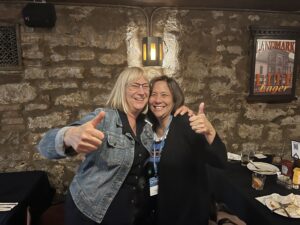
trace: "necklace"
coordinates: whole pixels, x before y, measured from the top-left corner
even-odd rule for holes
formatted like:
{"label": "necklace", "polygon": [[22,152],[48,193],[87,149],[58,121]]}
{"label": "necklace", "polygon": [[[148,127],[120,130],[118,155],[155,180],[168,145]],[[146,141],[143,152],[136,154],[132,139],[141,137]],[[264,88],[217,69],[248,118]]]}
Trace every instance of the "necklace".
{"label": "necklace", "polygon": [[150,158],[150,162],[153,162],[154,174],[155,177],[157,177],[158,173],[157,165],[160,161],[161,153],[163,149],[165,142],[165,140],[169,131],[169,128],[173,117],[170,115],[168,123],[166,129],[165,128],[163,134],[160,138],[155,131],[154,135],[154,140],[152,148],[152,153]]}
{"label": "necklace", "polygon": [[164,133],[160,138],[155,131],[154,135],[154,140],[155,142],[159,142],[165,139],[168,133],[169,129],[167,129],[165,133],[164,131]]}

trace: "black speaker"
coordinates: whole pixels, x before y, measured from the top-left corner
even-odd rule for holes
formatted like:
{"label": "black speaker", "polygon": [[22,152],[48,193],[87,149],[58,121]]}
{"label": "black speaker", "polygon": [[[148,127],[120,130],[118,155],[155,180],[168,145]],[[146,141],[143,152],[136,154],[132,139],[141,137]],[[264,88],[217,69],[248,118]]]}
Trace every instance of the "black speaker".
{"label": "black speaker", "polygon": [[56,18],[56,13],[54,5],[50,3],[30,3],[26,4],[22,11],[22,14],[25,24],[26,25],[30,27],[38,27],[51,28],[55,26]]}

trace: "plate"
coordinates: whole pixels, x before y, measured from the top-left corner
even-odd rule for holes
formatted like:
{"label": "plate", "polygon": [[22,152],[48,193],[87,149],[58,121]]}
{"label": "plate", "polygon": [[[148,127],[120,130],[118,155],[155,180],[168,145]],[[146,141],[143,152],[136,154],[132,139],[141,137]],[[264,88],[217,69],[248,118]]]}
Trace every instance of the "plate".
{"label": "plate", "polygon": [[252,171],[260,174],[269,175],[273,175],[279,172],[279,168],[271,164],[262,162],[252,162],[247,164],[247,168]]}
{"label": "plate", "polygon": [[[265,199],[265,205],[272,211],[277,214],[285,217],[296,218],[300,218],[300,208],[293,200],[288,198],[290,196],[280,196],[282,201],[279,200],[281,199],[269,198]],[[286,210],[288,212],[289,216],[287,214],[285,211]],[[282,208],[285,208],[285,210],[284,209]]]}

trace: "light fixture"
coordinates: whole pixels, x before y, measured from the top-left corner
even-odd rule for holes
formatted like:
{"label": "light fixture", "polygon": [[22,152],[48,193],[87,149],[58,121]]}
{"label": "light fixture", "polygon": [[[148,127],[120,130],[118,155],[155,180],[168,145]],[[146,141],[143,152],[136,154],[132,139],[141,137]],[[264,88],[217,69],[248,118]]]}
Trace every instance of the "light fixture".
{"label": "light fixture", "polygon": [[147,37],[142,38],[142,62],[144,66],[162,66],[163,52],[163,42],[161,37],[156,37],[152,36],[152,18],[153,12],[156,10],[151,10],[150,23],[149,25],[149,18],[148,13],[145,9],[144,11],[146,16],[147,22]]}

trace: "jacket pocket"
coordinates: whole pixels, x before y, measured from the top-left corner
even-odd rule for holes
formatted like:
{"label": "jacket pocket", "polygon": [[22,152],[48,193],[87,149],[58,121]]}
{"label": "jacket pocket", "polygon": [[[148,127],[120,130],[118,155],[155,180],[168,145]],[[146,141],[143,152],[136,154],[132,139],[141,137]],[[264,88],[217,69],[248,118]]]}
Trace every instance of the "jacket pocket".
{"label": "jacket pocket", "polygon": [[107,132],[107,140],[108,148],[113,148],[124,149],[129,148],[128,143],[127,143],[125,138],[122,135],[113,133],[111,132]]}
{"label": "jacket pocket", "polygon": [[126,140],[124,136],[110,132],[108,132],[107,135],[107,148],[104,150],[103,155],[104,159],[107,163],[108,166],[120,165],[125,158],[129,154],[130,150],[133,147],[129,144],[128,140]]}

